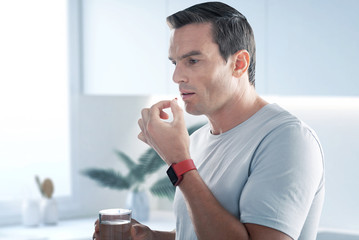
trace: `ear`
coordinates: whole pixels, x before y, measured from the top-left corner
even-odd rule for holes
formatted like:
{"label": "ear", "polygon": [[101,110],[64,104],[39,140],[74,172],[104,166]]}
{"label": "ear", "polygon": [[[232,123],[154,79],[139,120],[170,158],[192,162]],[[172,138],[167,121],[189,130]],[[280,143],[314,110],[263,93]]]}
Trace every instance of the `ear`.
{"label": "ear", "polygon": [[250,56],[247,50],[240,50],[233,55],[234,59],[233,74],[233,76],[238,78],[242,76],[245,72],[247,72],[250,62]]}

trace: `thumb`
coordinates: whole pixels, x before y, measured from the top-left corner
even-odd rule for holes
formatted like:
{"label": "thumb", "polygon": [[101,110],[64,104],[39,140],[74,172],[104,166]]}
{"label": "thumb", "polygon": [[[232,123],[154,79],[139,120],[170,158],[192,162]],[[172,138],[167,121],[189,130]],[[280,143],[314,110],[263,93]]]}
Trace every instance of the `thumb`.
{"label": "thumb", "polygon": [[136,235],[139,234],[137,233],[141,231],[140,226],[139,224],[133,224],[131,228],[131,235],[133,239],[136,239]]}
{"label": "thumb", "polygon": [[170,104],[171,109],[173,116],[173,121],[175,122],[179,121],[183,121],[184,117],[183,115],[183,111],[181,107],[179,105],[177,101],[177,98],[176,98],[172,100]]}
{"label": "thumb", "polygon": [[133,224],[131,228],[131,236],[133,240],[152,239],[149,236],[150,229],[148,227],[141,224]]}

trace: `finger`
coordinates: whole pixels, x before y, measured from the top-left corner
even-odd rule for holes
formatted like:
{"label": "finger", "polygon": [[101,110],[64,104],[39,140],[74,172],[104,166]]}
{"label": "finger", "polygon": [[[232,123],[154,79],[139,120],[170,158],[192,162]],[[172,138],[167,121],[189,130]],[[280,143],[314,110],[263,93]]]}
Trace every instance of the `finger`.
{"label": "finger", "polygon": [[141,131],[138,135],[137,137],[142,141],[148,144],[148,143],[147,141],[144,133],[145,129],[144,128],[142,119],[139,119],[138,122],[139,128],[140,126]]}
{"label": "finger", "polygon": [[149,115],[150,109],[146,108],[144,108],[143,110],[142,108],[141,114],[143,123],[146,123],[149,117]]}
{"label": "finger", "polygon": [[148,236],[148,227],[145,226],[140,224],[133,224],[131,228],[131,236],[133,240],[142,239],[149,239]]}
{"label": "finger", "polygon": [[169,119],[169,115],[165,112],[162,110],[160,112],[160,118],[163,119]]}
{"label": "finger", "polygon": [[94,233],[92,237],[93,240],[95,239],[96,240],[100,240],[100,236],[99,233]]}
{"label": "finger", "polygon": [[143,132],[140,132],[138,135],[138,139],[149,145],[149,144],[144,136]]}
{"label": "finger", "polygon": [[136,224],[135,224],[133,225],[132,225],[130,230],[131,232],[131,238],[134,240],[136,240],[137,239],[136,234],[137,236],[136,226],[135,228]]}
{"label": "finger", "polygon": [[99,227],[98,220],[99,222],[98,218],[95,223],[95,232],[99,232]]}
{"label": "finger", "polygon": [[179,105],[177,101],[177,99],[173,99],[170,104],[171,109],[173,116],[173,120],[174,122],[179,121],[184,121],[184,117],[182,108]]}
{"label": "finger", "polygon": [[144,120],[140,119],[138,120],[138,124],[142,132],[144,131],[143,121]]}
{"label": "finger", "polygon": [[[164,100],[157,103],[152,106],[149,113],[150,115],[150,117],[156,117],[161,116],[165,117],[169,115],[162,110],[170,107],[170,102],[172,102],[168,100]],[[167,118],[162,118],[165,119]]]}
{"label": "finger", "polygon": [[132,218],[131,220],[131,224],[141,224],[139,222]]}
{"label": "finger", "polygon": [[138,239],[136,237],[137,233],[136,229],[137,227],[135,226],[140,225],[140,223],[134,219],[132,217],[131,222],[131,236],[133,240],[134,240]]}

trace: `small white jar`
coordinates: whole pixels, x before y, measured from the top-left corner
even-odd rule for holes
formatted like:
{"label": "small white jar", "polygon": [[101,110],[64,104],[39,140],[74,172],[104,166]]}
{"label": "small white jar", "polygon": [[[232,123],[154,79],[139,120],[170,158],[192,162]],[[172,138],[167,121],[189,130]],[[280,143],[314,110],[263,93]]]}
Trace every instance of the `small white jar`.
{"label": "small white jar", "polygon": [[58,220],[58,212],[57,203],[55,199],[53,198],[43,198],[41,204],[41,208],[42,222],[46,225],[53,225],[57,224]]}
{"label": "small white jar", "polygon": [[35,227],[39,225],[41,217],[40,211],[40,207],[39,200],[35,199],[27,199],[23,201],[22,208],[22,219],[23,225],[30,227]]}

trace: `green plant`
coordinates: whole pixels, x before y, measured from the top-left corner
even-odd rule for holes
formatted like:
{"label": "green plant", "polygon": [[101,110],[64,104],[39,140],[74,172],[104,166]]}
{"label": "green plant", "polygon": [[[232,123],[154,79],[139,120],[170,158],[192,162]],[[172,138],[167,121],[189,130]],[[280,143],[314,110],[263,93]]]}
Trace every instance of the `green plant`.
{"label": "green plant", "polygon": [[[139,158],[137,162],[132,159],[126,154],[123,151],[115,150],[117,157],[126,165],[128,172],[126,176],[122,172],[112,169],[105,169],[91,168],[83,170],[82,174],[97,182],[101,186],[117,190],[121,190],[130,189],[134,191],[139,191],[141,186],[145,184],[145,179],[150,175],[158,171],[165,163],[153,148],[148,148]],[[163,172],[164,176],[154,183],[149,189],[154,196],[161,197],[166,197],[171,200],[174,198],[175,188],[168,179],[167,175]],[[204,125],[202,123],[188,128],[188,133],[191,135],[194,131]]]}

